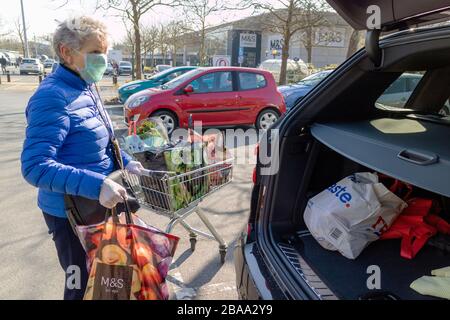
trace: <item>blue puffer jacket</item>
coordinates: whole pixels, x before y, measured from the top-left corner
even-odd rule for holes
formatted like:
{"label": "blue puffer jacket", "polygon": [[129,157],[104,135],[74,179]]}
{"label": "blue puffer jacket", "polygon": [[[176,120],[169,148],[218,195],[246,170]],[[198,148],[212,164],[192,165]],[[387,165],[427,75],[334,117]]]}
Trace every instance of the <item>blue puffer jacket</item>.
{"label": "blue puffer jacket", "polygon": [[[64,206],[64,194],[77,195],[92,199],[98,199],[102,183],[106,176],[114,170],[114,162],[110,145],[108,131],[93,100],[97,98],[97,104],[101,104],[100,100],[93,92],[92,87],[83,80],[76,74],[63,66],[59,66],[57,70],[45,79],[30,100],[26,110],[27,126],[25,139],[21,159],[23,176],[29,183],[39,188],[38,199],[38,205],[44,212],[59,217],[66,217]],[[122,151],[122,155],[125,165],[130,161],[130,157]]]}

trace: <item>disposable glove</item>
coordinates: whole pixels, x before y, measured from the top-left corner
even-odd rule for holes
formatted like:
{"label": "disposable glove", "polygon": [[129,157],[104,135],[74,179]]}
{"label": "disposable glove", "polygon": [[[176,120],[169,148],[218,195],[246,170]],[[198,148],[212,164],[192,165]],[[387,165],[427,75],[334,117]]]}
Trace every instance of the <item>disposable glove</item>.
{"label": "disposable glove", "polygon": [[127,193],[125,188],[119,184],[108,178],[106,178],[102,184],[99,197],[99,201],[101,205],[105,207],[110,209],[116,207],[117,203],[122,202],[127,199]]}
{"label": "disposable glove", "polygon": [[136,161],[130,161],[125,168],[128,171],[133,174],[140,175],[142,174],[141,170],[145,169],[144,168],[140,162]]}
{"label": "disposable glove", "polygon": [[424,276],[411,283],[410,287],[419,293],[423,295],[427,295],[441,298],[450,299],[450,278],[433,276]]}
{"label": "disposable glove", "polygon": [[446,277],[450,278],[450,267],[444,267],[444,268],[432,270],[431,274],[434,276],[442,277]]}

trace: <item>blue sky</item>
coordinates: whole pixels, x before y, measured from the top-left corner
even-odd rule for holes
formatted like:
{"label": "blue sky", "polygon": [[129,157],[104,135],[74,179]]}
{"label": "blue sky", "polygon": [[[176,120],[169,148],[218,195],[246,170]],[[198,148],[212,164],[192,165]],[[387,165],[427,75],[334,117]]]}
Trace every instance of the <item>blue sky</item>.
{"label": "blue sky", "polygon": [[[65,0],[23,0],[28,28],[28,35],[31,40],[34,35],[38,36],[50,33],[54,30],[57,24],[55,20],[63,20],[71,15],[86,14],[93,15],[103,20],[108,27],[112,40],[117,42],[123,39],[126,33],[121,19],[115,16],[117,12],[112,10],[108,12],[95,11],[95,0],[70,0],[68,5],[62,8],[56,9]],[[10,30],[14,29],[14,22],[20,15],[20,0],[1,0],[3,3],[0,13],[0,17],[4,24],[3,29]],[[162,23],[166,22],[180,16],[179,12],[172,8],[162,7],[157,7],[151,12],[144,17],[143,22],[148,25]],[[217,14],[209,19],[211,24],[215,24],[227,21],[235,20],[251,14],[251,10],[245,11],[227,12]],[[5,6],[5,1],[9,3]]]}

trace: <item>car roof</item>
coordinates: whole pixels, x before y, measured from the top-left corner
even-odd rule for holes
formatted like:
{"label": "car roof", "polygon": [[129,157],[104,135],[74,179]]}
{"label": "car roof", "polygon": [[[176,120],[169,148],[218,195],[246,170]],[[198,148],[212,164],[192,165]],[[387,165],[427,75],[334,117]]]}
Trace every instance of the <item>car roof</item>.
{"label": "car roof", "polygon": [[177,67],[173,67],[167,70],[171,70],[186,69],[195,69],[200,67],[194,66],[175,66]]}
{"label": "car roof", "polygon": [[243,67],[237,67],[231,66],[229,67],[203,67],[199,68],[202,69],[206,71],[238,71],[243,72],[262,73],[271,73],[265,70],[255,68]]}

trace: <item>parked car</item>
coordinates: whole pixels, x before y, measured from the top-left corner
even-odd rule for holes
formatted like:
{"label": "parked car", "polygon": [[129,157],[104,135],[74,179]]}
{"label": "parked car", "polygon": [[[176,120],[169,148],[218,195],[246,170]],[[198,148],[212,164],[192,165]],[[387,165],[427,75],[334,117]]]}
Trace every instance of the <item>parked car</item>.
{"label": "parked car", "polygon": [[403,73],[397,80],[393,82],[389,88],[382,94],[376,102],[391,107],[396,107],[400,108],[403,107],[422,78],[422,74]]}
{"label": "parked car", "polygon": [[24,58],[21,63],[19,67],[20,73],[21,75],[26,74],[32,73],[43,74],[44,70],[44,66],[39,59],[31,58]]}
{"label": "parked car", "polygon": [[131,62],[127,61],[120,61],[118,71],[119,75],[131,75],[132,71],[132,66]]}
{"label": "parked car", "polygon": [[327,70],[318,72],[306,77],[302,80],[297,83],[288,85],[281,86],[277,87],[282,94],[285,100],[287,110],[289,110],[299,102],[301,98],[302,98],[313,88],[321,81],[330,74],[334,70]]}
{"label": "parked car", "polygon": [[[301,59],[295,60],[288,59],[287,64],[287,82],[296,82],[300,80],[309,75],[309,70],[307,66]],[[266,70],[272,73],[278,84],[281,70],[281,63],[282,63],[281,59],[267,59],[261,63],[258,67],[259,69]]]}
{"label": "parked car", "polygon": [[45,60],[43,64],[44,64],[44,68],[51,68],[56,61],[53,59],[49,59]]}
{"label": "parked car", "polygon": [[7,61],[8,59],[8,64],[12,66],[14,66],[16,64],[17,56],[18,58],[17,54],[16,54],[12,52],[5,52],[5,56],[6,54],[8,58]]}
{"label": "parked car", "polygon": [[42,54],[43,55],[39,55],[38,58],[42,63],[43,63],[50,58],[46,55]]}
{"label": "parked car", "polygon": [[[401,256],[419,236],[423,244],[428,239],[411,232],[411,238],[374,241],[355,259],[348,259],[338,252],[324,249],[311,233],[305,223],[304,213],[312,198],[325,190],[337,191],[335,207],[352,208],[351,195],[340,197],[336,182],[357,172],[379,172],[409,184],[416,196],[435,201],[442,209],[436,213],[448,221],[450,197],[450,153],[448,139],[450,128],[444,109],[450,95],[449,86],[450,25],[416,26],[422,24],[433,23],[444,17],[449,1],[395,0],[387,6],[384,0],[358,1],[328,0],[329,4],[356,30],[366,29],[367,6],[374,5],[382,7],[381,29],[389,34],[380,39],[378,30],[367,30],[366,47],[358,51],[321,82],[264,135],[270,136],[273,129],[278,135],[276,166],[271,166],[266,158],[263,165],[258,154],[248,223],[238,240],[234,255],[237,291],[241,299],[359,300],[395,300],[438,299],[439,290],[423,295],[409,287],[414,281],[436,269],[448,266],[449,262],[445,247],[449,242],[436,240],[425,244],[412,260]],[[380,107],[377,101],[399,77],[419,71],[425,73],[401,109]],[[351,245],[345,236],[346,224],[331,230],[324,225],[323,237]],[[380,223],[360,231],[382,234],[390,227],[379,219]],[[272,150],[272,142],[263,136],[260,143],[267,142],[264,149]],[[329,208],[331,204],[318,203]]]}
{"label": "parked car", "polygon": [[192,66],[185,66],[181,67],[177,67],[168,69],[162,72],[156,74],[146,80],[140,80],[129,82],[121,86],[118,91],[119,95],[119,100],[123,103],[133,94],[142,90],[160,86],[170,81],[183,74],[196,68]]}
{"label": "parked car", "polygon": [[105,70],[104,75],[112,75],[114,73],[114,69],[112,64],[110,62],[109,64],[108,62],[107,67]]}
{"label": "parked car", "polygon": [[[422,78],[422,74],[403,73],[379,98],[376,102],[391,107],[403,107],[409,97],[416,86]],[[283,95],[286,105],[288,111],[293,107],[309,92],[332,72],[332,70],[325,70],[311,75],[305,78],[296,84],[283,86],[279,86],[279,90]]]}
{"label": "parked car", "polygon": [[162,72],[171,68],[173,67],[169,65],[156,65],[155,69],[156,73]]}
{"label": "parked car", "polygon": [[247,125],[255,125],[260,129],[267,129],[285,113],[286,109],[282,96],[277,90],[275,80],[270,72],[249,68],[227,67],[215,67],[211,68],[199,68],[192,70],[157,88],[143,90],[129,97],[125,104],[125,120],[127,124],[135,115],[139,115],[137,121],[139,122],[150,117],[159,117],[165,124],[170,133],[177,127],[187,128],[189,115],[193,114],[193,121],[201,121],[204,127]]}
{"label": "parked car", "polygon": [[59,65],[59,62],[54,62],[51,69],[51,73],[55,72]]}

